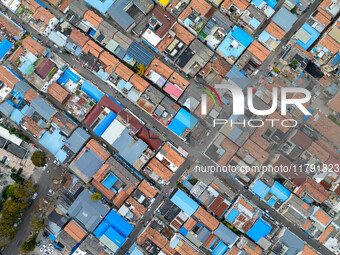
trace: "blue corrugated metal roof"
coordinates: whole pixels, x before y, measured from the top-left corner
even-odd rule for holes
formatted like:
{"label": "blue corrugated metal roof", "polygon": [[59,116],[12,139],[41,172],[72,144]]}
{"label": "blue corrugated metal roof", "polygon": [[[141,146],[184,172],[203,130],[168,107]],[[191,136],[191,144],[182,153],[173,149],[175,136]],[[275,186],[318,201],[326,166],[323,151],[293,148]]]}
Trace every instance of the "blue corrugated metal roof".
{"label": "blue corrugated metal roof", "polygon": [[66,69],[64,73],[62,75],[58,80],[57,82],[62,86],[64,86],[68,81],[69,80],[71,79],[74,83],[77,83],[79,81],[80,77],[78,76],[73,72],[69,69]]}
{"label": "blue corrugated metal roof", "polygon": [[116,117],[117,115],[111,111],[110,112],[105,118],[104,117],[101,121],[97,126],[94,131],[98,136],[101,136],[113,121]]}
{"label": "blue corrugated metal roof", "polygon": [[86,81],[82,84],[81,88],[82,90],[97,102],[104,96],[104,93],[101,91],[96,87],[94,85],[87,81]]}
{"label": "blue corrugated metal roof", "polygon": [[278,182],[276,180],[274,184],[271,188],[270,191],[270,192],[283,202],[287,200],[291,194],[291,192],[286,188]]}
{"label": "blue corrugated metal roof", "polygon": [[199,205],[182,191],[181,190],[177,190],[177,191],[171,199],[171,201],[187,214],[190,216],[198,209]]}
{"label": "blue corrugated metal roof", "polygon": [[221,241],[220,241],[217,246],[216,246],[212,252],[213,255],[221,255],[226,254],[224,253],[228,250],[228,246]]}

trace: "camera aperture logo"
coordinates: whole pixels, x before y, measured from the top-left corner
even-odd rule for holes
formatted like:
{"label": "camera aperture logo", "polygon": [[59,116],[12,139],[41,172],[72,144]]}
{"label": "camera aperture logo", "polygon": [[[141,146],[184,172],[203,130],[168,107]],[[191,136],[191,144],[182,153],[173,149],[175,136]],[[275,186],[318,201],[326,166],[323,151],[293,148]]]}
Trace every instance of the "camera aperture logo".
{"label": "camera aperture logo", "polygon": [[[245,97],[241,88],[234,84],[225,84],[217,84],[213,87],[206,84],[200,84],[205,87],[200,89],[207,93],[201,95],[201,115],[207,115],[207,94],[211,97],[216,106],[217,104],[214,94],[217,97],[222,107],[223,104],[220,96],[215,89],[227,89],[231,93],[232,99],[233,115],[245,115]],[[287,110],[289,104],[300,110],[305,116],[310,116],[311,114],[305,107],[303,104],[309,102],[311,98],[311,93],[306,88],[286,87],[284,88],[280,88],[281,95],[280,99],[281,111],[281,115],[283,116],[287,115]],[[274,87],[272,91],[272,104],[269,109],[261,110],[255,108],[253,100],[253,88],[247,88],[247,100],[248,110],[253,114],[259,116],[268,116],[276,111],[278,104],[278,88]],[[233,122],[226,119],[213,119],[213,126],[222,125],[229,123],[231,125],[240,125],[254,127],[260,127],[264,125],[264,120],[260,119],[251,119],[247,121],[239,122]],[[265,119],[265,121],[270,121],[273,127],[276,122],[280,122],[281,125],[285,127],[293,127],[297,126],[297,121],[294,119],[286,119],[282,120],[276,119]],[[288,94],[303,94],[305,97],[297,98],[289,98]]]}

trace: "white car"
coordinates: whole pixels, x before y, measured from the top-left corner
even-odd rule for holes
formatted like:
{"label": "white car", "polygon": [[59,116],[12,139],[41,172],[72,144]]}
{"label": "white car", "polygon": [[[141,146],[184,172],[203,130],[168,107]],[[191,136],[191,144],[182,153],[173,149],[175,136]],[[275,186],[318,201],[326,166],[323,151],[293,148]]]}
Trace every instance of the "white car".
{"label": "white car", "polygon": [[36,192],[32,194],[32,199],[36,199],[38,194]]}
{"label": "white car", "polygon": [[40,252],[43,252],[45,250],[46,246],[47,245],[42,245],[41,249],[40,247]]}
{"label": "white car", "polygon": [[56,166],[60,166],[60,162],[58,160],[54,160],[54,162],[53,162]]}

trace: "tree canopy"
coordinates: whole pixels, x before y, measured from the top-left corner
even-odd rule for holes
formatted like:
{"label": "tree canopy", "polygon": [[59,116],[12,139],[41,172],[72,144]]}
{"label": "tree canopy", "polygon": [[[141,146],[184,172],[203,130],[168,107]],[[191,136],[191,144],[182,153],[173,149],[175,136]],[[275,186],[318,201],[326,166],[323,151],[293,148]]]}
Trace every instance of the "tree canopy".
{"label": "tree canopy", "polygon": [[31,158],[32,162],[35,166],[40,167],[44,166],[46,163],[46,156],[44,152],[38,150],[34,152]]}

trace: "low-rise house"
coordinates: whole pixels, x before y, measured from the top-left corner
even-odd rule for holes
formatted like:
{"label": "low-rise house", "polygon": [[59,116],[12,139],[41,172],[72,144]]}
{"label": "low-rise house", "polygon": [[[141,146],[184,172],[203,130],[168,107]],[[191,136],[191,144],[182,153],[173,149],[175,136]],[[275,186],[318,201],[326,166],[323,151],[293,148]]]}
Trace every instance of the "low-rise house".
{"label": "low-rise house", "polygon": [[214,141],[210,144],[205,153],[206,155],[219,165],[221,166],[225,166],[230,160],[237,151],[240,148],[230,140],[223,135],[219,134]]}
{"label": "low-rise house", "polygon": [[286,201],[290,197],[291,193],[288,189],[278,182],[274,180],[271,176],[267,175],[268,174],[264,175],[262,172],[257,178],[250,186],[249,190],[255,194],[270,206],[276,209],[280,207],[280,205]]}
{"label": "low-rise house", "polygon": [[19,40],[23,35],[24,33],[24,29],[22,28],[9,18],[4,14],[5,13],[0,12],[0,23],[3,27],[4,29],[3,31],[9,36],[15,39],[15,40]]}
{"label": "low-rise house", "polygon": [[325,33],[318,43],[313,49],[312,52],[313,56],[315,57],[317,62],[322,68],[326,73],[331,72],[337,68],[339,56],[338,58],[338,53],[337,49],[340,47],[339,30],[338,26],[339,28],[340,22],[335,22],[332,27],[328,29],[327,33]]}
{"label": "low-rise house", "polygon": [[32,101],[29,107],[26,111],[20,122],[21,127],[31,133],[35,138],[39,138],[43,134],[45,130],[49,125],[53,117],[57,111],[48,103],[43,99],[39,96],[36,96]]}
{"label": "low-rise house", "polygon": [[149,20],[149,27],[142,35],[142,41],[143,41],[150,47],[157,52],[156,48],[159,43],[167,36],[176,22],[175,18],[174,18],[167,12],[157,5],[153,10],[152,12],[152,16]]}
{"label": "low-rise house", "polygon": [[260,0],[253,0],[252,2],[251,0],[251,5],[255,6],[259,11],[269,18],[275,13],[275,8],[277,3],[276,1]]}
{"label": "low-rise house", "polygon": [[321,135],[327,139],[331,144],[337,148],[340,148],[340,137],[337,135],[340,129],[340,127],[333,122],[333,121],[328,118],[322,113],[319,111],[315,111],[310,117],[307,121],[307,125],[311,127]]}
{"label": "low-rise house", "polygon": [[86,93],[81,90],[76,90],[75,92],[66,103],[65,107],[66,107],[67,112],[77,119],[78,121],[82,121],[90,111],[95,105],[95,100],[91,99]]}
{"label": "low-rise house", "polygon": [[143,171],[152,179],[156,182],[162,184],[164,184],[169,181],[173,174],[173,172],[164,165],[158,160],[155,158],[153,158],[146,166]]}
{"label": "low-rise house", "polygon": [[292,193],[288,199],[284,202],[278,210],[285,218],[301,227],[305,224],[306,224],[308,218],[312,215],[313,211],[313,208],[296,195]]}
{"label": "low-rise house", "polygon": [[272,51],[273,50],[278,46],[284,36],[285,36],[286,32],[280,27],[275,23],[272,20],[265,29],[260,35],[258,40],[265,45],[268,49]]}
{"label": "low-rise house", "polygon": [[74,172],[78,176],[85,182],[89,182],[95,173],[101,168],[104,163],[110,156],[110,155],[99,143],[92,139],[86,145],[71,163],[70,167]]}
{"label": "low-rise house", "polygon": [[281,149],[283,152],[285,154],[290,158],[294,160],[298,158],[302,152],[312,145],[312,139],[310,138],[301,131],[299,130],[295,130],[287,137],[287,141],[282,145]]}
{"label": "low-rise house", "polygon": [[227,15],[234,21],[236,21],[244,12],[248,7],[249,6],[249,2],[245,0],[240,1],[230,0],[226,0],[221,4],[220,8],[221,12]]}
{"label": "low-rise house", "polygon": [[255,206],[251,204],[251,203],[240,196],[237,199],[231,206],[223,217],[231,224],[241,231],[241,232],[246,233],[250,230],[256,220],[259,216],[260,213]]}
{"label": "low-rise house", "polygon": [[120,208],[118,211],[118,215],[119,214],[133,222],[136,222],[143,216],[154,200],[154,199],[157,194],[157,190],[148,183],[147,181],[143,180],[139,185],[137,189],[127,198],[125,202]]}
{"label": "low-rise house", "polygon": [[124,30],[128,32],[132,30],[134,26],[140,22],[141,15],[143,16],[148,14],[152,10],[154,6],[153,2],[149,0],[139,0],[134,3],[134,1],[128,0],[120,0],[114,2],[107,10],[107,14],[119,24]]}
{"label": "low-rise house", "polygon": [[252,35],[253,34],[257,32],[258,30],[264,23],[267,19],[267,15],[262,12],[258,12],[260,11],[252,4],[248,6],[248,7],[242,14],[237,22],[238,25],[242,27],[247,33]]}
{"label": "low-rise house", "polygon": [[133,231],[134,227],[130,224],[117,213],[113,210],[111,210],[93,233],[100,241],[104,245],[110,250],[114,253],[122,246],[127,239],[131,232]]}
{"label": "low-rise house", "polygon": [[200,69],[206,65],[213,55],[213,51],[211,50],[205,45],[197,39],[190,44],[190,45],[182,54],[178,59],[176,63],[176,64],[183,72],[192,77],[193,77],[198,73]]}
{"label": "low-rise house", "polygon": [[68,101],[71,96],[71,94],[62,87],[56,82],[53,82],[48,88],[48,94],[50,94],[55,100],[64,105],[65,105],[67,101]]}
{"label": "low-rise house", "polygon": [[105,50],[93,41],[92,40],[88,40],[84,45],[82,49],[82,53],[79,56],[80,60],[88,67],[90,68],[93,67],[96,62],[96,61],[100,54],[101,53]]}
{"label": "low-rise house", "polygon": [[188,0],[173,0],[175,1],[171,1],[171,3],[167,5],[166,10],[170,13],[176,18],[178,18],[178,17],[182,12],[188,5],[191,2]]}
{"label": "low-rise house", "polygon": [[217,47],[216,52],[222,57],[230,64],[234,64],[241,55],[252,42],[253,40],[254,39],[240,28],[236,26],[228,33],[228,34],[219,46]]}
{"label": "low-rise house", "polygon": [[[130,195],[132,191],[136,188],[140,181],[126,168],[118,161],[112,157],[110,157],[93,176],[93,179],[91,183],[105,198],[111,201],[112,200],[119,196],[123,198],[122,193],[125,193],[126,197],[123,201]],[[118,201],[118,205],[122,202]]]}
{"label": "low-rise house", "polygon": [[227,34],[229,29],[233,26],[233,24],[229,19],[219,12],[215,10],[215,12],[209,19],[203,28],[199,33],[198,36],[201,41],[206,43],[209,48],[213,50],[215,50]]}
{"label": "low-rise house", "polygon": [[246,74],[250,76],[260,67],[262,63],[266,60],[270,53],[270,51],[260,43],[257,41],[253,41],[249,46],[242,56],[240,57],[236,63],[236,66],[243,70]]}
{"label": "low-rise house", "polygon": [[298,237],[286,228],[282,228],[282,230],[280,231],[276,237],[276,241],[277,240],[272,249],[274,252],[279,253],[286,251],[286,254],[289,254],[302,253],[303,250],[305,245],[303,241]]}
{"label": "low-rise house", "polygon": [[72,30],[72,31],[67,39],[66,46],[65,44],[65,49],[72,54],[76,55],[74,56],[78,56],[81,54],[82,50],[82,49],[88,40],[90,40],[88,37],[79,30],[77,29]]}
{"label": "low-rise house", "polygon": [[90,232],[93,232],[97,227],[105,216],[107,215],[110,210],[108,207],[102,204],[100,200],[95,201],[89,200],[92,194],[86,190],[83,190],[67,211],[67,214],[77,220],[84,228]]}
{"label": "low-rise house", "polygon": [[178,18],[178,22],[188,29],[189,31],[195,35],[197,35],[201,30],[209,18],[211,17],[215,10],[210,4],[202,0],[194,0],[190,2],[188,7],[182,11]]}
{"label": "low-rise house", "polygon": [[310,204],[314,201],[318,203],[322,203],[326,201],[329,197],[329,192],[320,184],[319,184],[310,177],[307,177],[307,180],[295,191],[296,195],[297,195],[309,204]]}

